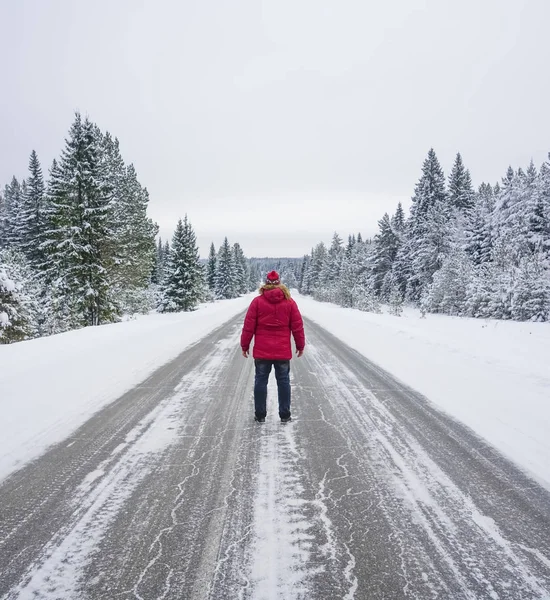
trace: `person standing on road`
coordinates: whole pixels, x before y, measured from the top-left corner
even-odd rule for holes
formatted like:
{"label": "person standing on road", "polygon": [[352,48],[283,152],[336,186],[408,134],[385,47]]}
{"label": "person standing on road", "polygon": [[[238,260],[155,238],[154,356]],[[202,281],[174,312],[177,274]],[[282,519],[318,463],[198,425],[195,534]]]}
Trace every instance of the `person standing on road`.
{"label": "person standing on road", "polygon": [[248,358],[250,344],[254,336],[254,345],[253,356],[255,364],[254,400],[255,406],[255,421],[264,423],[267,412],[267,385],[272,366],[274,367],[278,390],[279,415],[282,422],[291,421],[290,361],[292,357],[291,332],[296,345],[297,357],[304,355],[305,337],[302,317],[296,303],[291,297],[288,288],[280,282],[279,274],[274,270],[267,274],[265,284],[260,287],[258,296],[251,302],[246,315],[241,336],[241,345],[243,357]]}

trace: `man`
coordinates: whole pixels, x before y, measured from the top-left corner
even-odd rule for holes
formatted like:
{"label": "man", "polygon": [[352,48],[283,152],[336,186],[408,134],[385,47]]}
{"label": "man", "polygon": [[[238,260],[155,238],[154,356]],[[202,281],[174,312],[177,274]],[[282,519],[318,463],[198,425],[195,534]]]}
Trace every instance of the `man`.
{"label": "man", "polygon": [[305,338],[302,318],[300,312],[287,287],[281,284],[279,275],[275,270],[267,274],[265,284],[260,287],[259,294],[251,303],[246,315],[241,336],[242,355],[247,359],[251,340],[255,336],[253,356],[255,363],[255,382],[254,387],[255,421],[264,423],[267,412],[267,385],[272,366],[274,366],[278,389],[279,415],[282,422],[287,422],[291,420],[290,360],[292,356],[291,341],[291,332],[295,341],[298,358],[304,354]]}

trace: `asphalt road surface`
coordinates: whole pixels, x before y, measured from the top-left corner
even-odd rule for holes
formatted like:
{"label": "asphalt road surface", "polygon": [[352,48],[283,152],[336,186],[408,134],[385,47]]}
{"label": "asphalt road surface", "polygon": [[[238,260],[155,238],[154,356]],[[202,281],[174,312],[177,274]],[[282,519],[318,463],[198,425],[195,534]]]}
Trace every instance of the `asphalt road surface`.
{"label": "asphalt road surface", "polygon": [[265,425],[253,422],[253,361],[242,358],[238,343],[243,314],[189,349],[88,421],[72,436],[0,484],[0,599],[133,599],[292,600],[507,599],[522,600],[550,598],[550,495],[471,431],[435,409],[426,400],[313,323],[306,321],[307,348],[304,357],[292,361],[293,421],[282,425],[277,416],[274,374],[269,387],[268,416]]}

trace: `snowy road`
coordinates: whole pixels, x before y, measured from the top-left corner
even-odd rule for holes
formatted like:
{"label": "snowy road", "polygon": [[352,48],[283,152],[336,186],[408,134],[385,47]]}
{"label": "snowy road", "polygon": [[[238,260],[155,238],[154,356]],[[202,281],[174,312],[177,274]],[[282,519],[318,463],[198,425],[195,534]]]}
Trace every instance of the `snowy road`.
{"label": "snowy road", "polygon": [[0,599],[244,599],[264,600],[390,599],[550,599],[550,495],[463,426],[447,418],[418,396],[316,325],[306,321],[307,353],[292,363],[294,422],[282,425],[276,417],[274,380],[270,384],[270,413],[264,426],[252,422],[253,362],[242,358],[238,346],[242,314],[187,351],[86,423],[73,436],[0,484]]}

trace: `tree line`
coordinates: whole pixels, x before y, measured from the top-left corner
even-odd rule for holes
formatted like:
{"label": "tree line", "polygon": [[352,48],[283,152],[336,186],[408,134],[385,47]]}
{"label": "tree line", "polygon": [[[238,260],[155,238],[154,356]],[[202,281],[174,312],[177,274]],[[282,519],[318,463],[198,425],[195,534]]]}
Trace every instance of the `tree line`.
{"label": "tree line", "polygon": [[243,279],[251,274],[239,244],[229,247],[227,240],[215,257],[215,283],[207,279],[208,269],[200,261],[194,232],[187,218],[178,223],[171,245],[156,246],[158,227],[148,216],[149,193],[139,182],[134,165],[124,163],[117,138],[108,132],[103,133],[96,124],[76,113],[59,159],[53,161],[46,183],[36,151],[30,154],[28,176],[20,181],[15,176],[0,194],[0,343],[7,343],[120,320],[125,315],[157,308],[162,311],[191,310],[201,301],[229,297],[244,292]]}
{"label": "tree line", "polygon": [[495,184],[483,183],[475,191],[470,175],[459,152],[447,181],[435,152],[431,148],[424,162],[421,175],[414,189],[410,213],[407,217],[400,203],[392,216],[386,213],[378,223],[379,230],[373,239],[363,240],[361,235],[350,235],[346,246],[336,232],[329,248],[321,241],[303,260],[299,269],[293,273],[301,292],[322,300],[376,312],[382,303],[388,303],[394,313],[400,314],[403,303],[407,302],[420,307],[422,311],[472,317],[540,321],[550,320],[550,156],[538,170],[532,162],[526,170],[509,167],[501,182]]}

